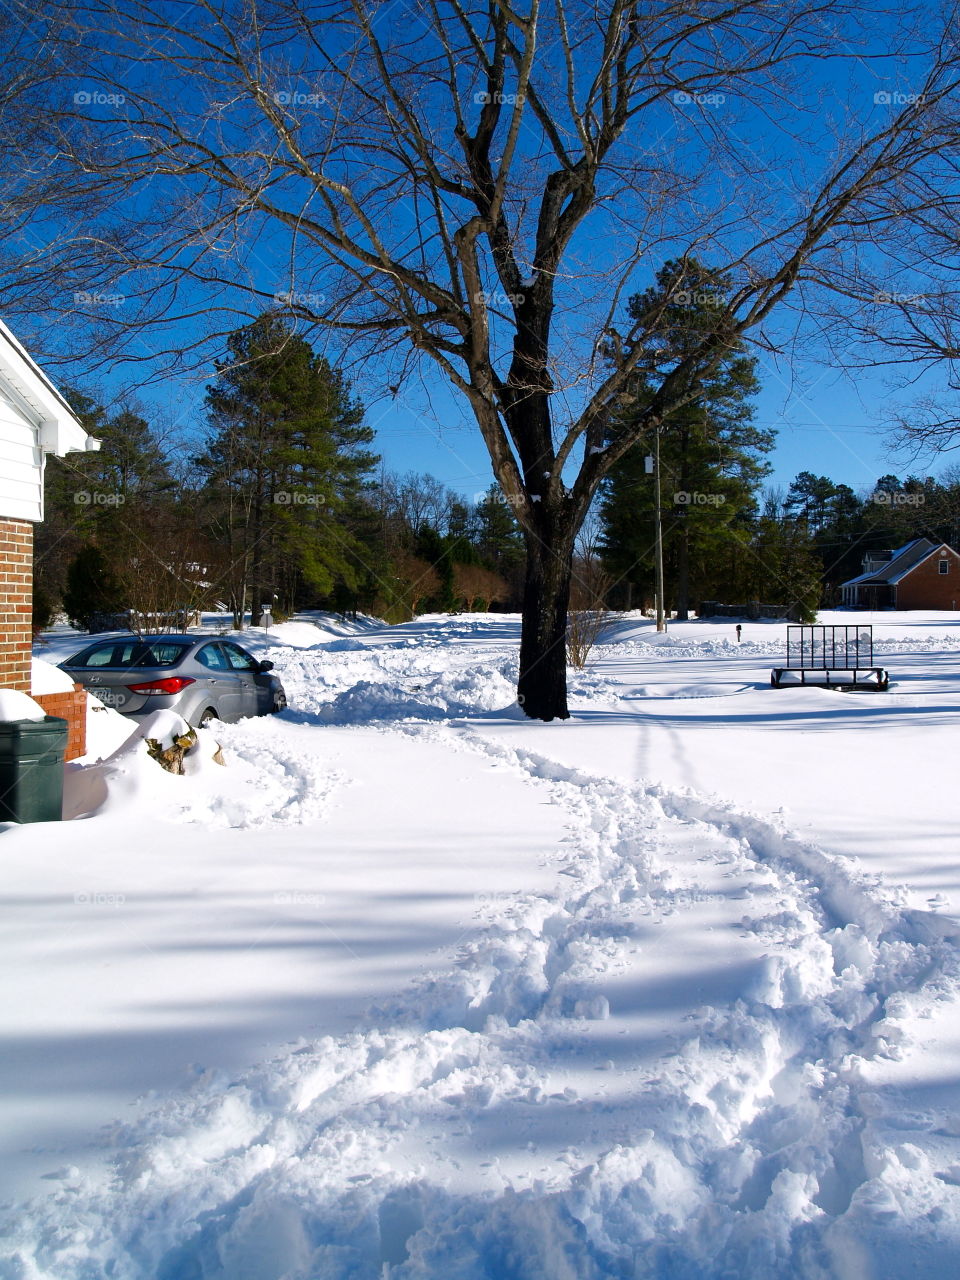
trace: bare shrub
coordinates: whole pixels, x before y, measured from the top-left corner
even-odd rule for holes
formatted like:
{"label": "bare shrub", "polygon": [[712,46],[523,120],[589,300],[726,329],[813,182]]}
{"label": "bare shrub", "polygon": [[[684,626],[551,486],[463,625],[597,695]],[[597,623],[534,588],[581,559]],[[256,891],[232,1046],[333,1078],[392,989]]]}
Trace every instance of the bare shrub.
{"label": "bare shrub", "polygon": [[593,548],[588,546],[575,555],[566,633],[567,655],[569,665],[579,670],[586,666],[592,649],[598,642],[609,624],[610,616],[606,606],[606,599],[612,585],[612,578],[603,568]]}

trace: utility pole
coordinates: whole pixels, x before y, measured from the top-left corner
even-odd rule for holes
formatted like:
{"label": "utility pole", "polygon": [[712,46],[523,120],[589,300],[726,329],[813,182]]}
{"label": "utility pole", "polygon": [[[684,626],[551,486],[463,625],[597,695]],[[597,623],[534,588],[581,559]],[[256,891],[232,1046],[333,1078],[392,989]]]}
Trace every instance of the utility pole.
{"label": "utility pole", "polygon": [[664,586],[663,563],[661,495],[660,453],[660,427],[658,426],[655,433],[654,474],[655,496],[655,585],[656,629],[658,633],[666,631],[664,603]]}

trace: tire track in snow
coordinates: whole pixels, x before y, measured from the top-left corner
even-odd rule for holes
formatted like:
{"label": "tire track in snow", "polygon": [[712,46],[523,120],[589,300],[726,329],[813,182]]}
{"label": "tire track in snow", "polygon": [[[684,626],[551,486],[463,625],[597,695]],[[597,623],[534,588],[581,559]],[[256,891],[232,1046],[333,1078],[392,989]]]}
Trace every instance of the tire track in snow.
{"label": "tire track in snow", "polygon": [[[417,1280],[589,1280],[593,1277],[861,1277],[871,1274],[855,1260],[880,1228],[897,1185],[870,1152],[856,1061],[895,1049],[897,1000],[955,980],[953,946],[872,882],[762,820],[686,795],[616,783],[489,740],[469,728],[403,725],[382,732],[438,742],[513,769],[569,814],[570,833],[556,895],[506,900],[488,927],[464,945],[455,965],[370,1013],[365,1031],[340,1039],[329,1038],[231,1080],[215,1073],[116,1135],[119,1171],[112,1186],[68,1185],[17,1223],[4,1275],[69,1280],[101,1274],[122,1280],[278,1280],[282,1277]],[[598,1078],[620,1081],[620,1095],[582,1084],[610,1048],[596,1033],[608,1023],[605,990],[618,980],[641,984],[657,921],[721,919],[741,933],[751,978],[743,997],[691,1012],[674,1042]],[[585,1062],[578,1083],[560,1090],[557,1081],[576,1057]]]}

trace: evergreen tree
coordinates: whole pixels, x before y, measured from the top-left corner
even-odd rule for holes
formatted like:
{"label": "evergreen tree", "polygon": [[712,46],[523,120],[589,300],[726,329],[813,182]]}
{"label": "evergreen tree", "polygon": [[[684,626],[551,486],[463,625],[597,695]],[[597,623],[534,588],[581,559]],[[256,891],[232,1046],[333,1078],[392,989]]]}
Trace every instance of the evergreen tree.
{"label": "evergreen tree", "polygon": [[144,533],[158,506],[173,499],[177,487],[157,435],[146,419],[127,406],[112,416],[92,397],[75,390],[67,390],[66,397],[87,431],[101,442],[99,452],[47,458],[45,470],[45,518],[36,531],[34,553],[35,584],[52,608],[65,597],[67,568],[83,547],[96,546],[115,576],[139,553],[151,550]]}
{"label": "evergreen tree", "polygon": [[363,581],[361,537],[347,522],[376,458],[364,448],[374,435],[363,423],[363,408],[351,395],[348,381],[277,316],[269,312],[228,338],[228,357],[218,365],[218,381],[207,389],[207,403],[212,431],[204,453],[197,461],[216,506],[214,531],[225,551],[219,571],[239,623],[249,601],[253,622],[258,623],[262,604],[276,594],[283,609],[292,610],[300,596],[318,597],[357,592]]}
{"label": "evergreen tree", "polygon": [[816,532],[822,528],[829,518],[831,500],[836,496],[837,488],[831,480],[824,476],[816,476],[808,471],[801,471],[790,485],[784,505],[784,512],[803,522],[811,532]]}
{"label": "evergreen tree", "polygon": [[414,550],[415,555],[431,566],[436,576],[437,585],[435,590],[422,600],[420,607],[423,612],[451,612],[458,606],[455,591],[454,561],[451,553],[452,549],[446,539],[442,538],[436,529],[424,523],[419,530]]}
{"label": "evergreen tree", "polygon": [[[754,427],[751,400],[759,391],[755,360],[743,354],[742,344],[734,344],[712,372],[687,374],[684,405],[668,416],[659,433],[664,558],[667,593],[680,618],[686,618],[692,596],[724,592],[717,576],[736,529],[755,514],[755,490],[768,469],[760,456],[773,447],[773,433]],[[667,373],[714,327],[717,308],[725,305],[727,281],[697,264],[669,262],[658,273],[655,285],[631,299],[627,307],[634,320],[662,308],[664,317],[641,360],[608,436],[614,441],[644,413]],[[601,507],[603,560],[607,569],[619,582],[628,608],[634,588],[649,596],[653,580],[655,524],[654,479],[645,460],[654,453],[654,440],[643,437],[611,471],[603,489]]]}
{"label": "evergreen tree", "polygon": [[75,625],[87,629],[94,614],[102,612],[116,612],[124,607],[123,589],[104,553],[95,544],[87,544],[79,550],[67,569],[63,603],[68,616]]}
{"label": "evergreen tree", "polygon": [[463,501],[453,500],[449,508],[447,541],[451,557],[455,564],[477,566],[481,565],[481,557],[472,539],[473,531],[473,522],[469,507]]}
{"label": "evergreen tree", "polygon": [[129,408],[123,408],[115,415],[104,420],[98,430],[100,450],[90,456],[88,474],[102,492],[122,496],[125,500],[124,505],[170,493],[175,487],[175,481],[157,435],[146,419]]}
{"label": "evergreen tree", "polygon": [[500,573],[509,574],[522,564],[524,553],[522,536],[517,522],[498,485],[492,483],[475,510],[476,523],[475,545],[484,564]]}
{"label": "evergreen tree", "polygon": [[745,599],[754,599],[784,605],[798,621],[814,622],[821,597],[823,568],[810,533],[802,524],[790,519],[778,519],[764,515],[758,519],[752,531],[746,548],[748,552]]}

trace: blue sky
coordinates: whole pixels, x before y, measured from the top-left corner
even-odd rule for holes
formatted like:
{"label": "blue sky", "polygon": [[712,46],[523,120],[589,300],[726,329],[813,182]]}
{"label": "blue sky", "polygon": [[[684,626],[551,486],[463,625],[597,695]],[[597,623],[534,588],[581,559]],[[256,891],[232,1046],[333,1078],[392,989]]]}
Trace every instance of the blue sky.
{"label": "blue sky", "polygon": [[[887,15],[862,46],[857,44],[859,17],[851,20],[849,45],[841,39],[836,52],[843,58],[805,65],[794,86],[797,111],[782,118],[760,94],[756,101],[732,93],[713,108],[663,103],[650,113],[647,125],[624,143],[627,159],[645,166],[650,156],[670,152],[693,174],[706,162],[699,151],[697,121],[726,135],[750,176],[741,196],[758,199],[757,227],[750,223],[748,240],[794,218],[799,198],[814,189],[850,119],[876,129],[898,108],[876,100],[877,90],[911,90],[920,70],[891,54],[888,45],[896,23]],[[879,373],[846,378],[828,364],[801,363],[776,367],[765,357],[757,369],[763,389],[757,407],[756,424],[778,430],[769,483],[786,487],[800,470],[812,470],[860,491],[869,489],[882,473],[938,473],[945,461],[918,462],[891,453],[888,440],[892,419],[890,393]],[[424,370],[428,383],[412,377],[394,398],[384,389],[397,375],[373,364],[357,367],[346,366],[365,405],[385,464],[391,470],[428,472],[469,498],[486,489],[492,478],[489,461],[468,406],[436,372]],[[704,169],[694,196],[678,196],[676,208],[644,230],[646,258],[630,288],[642,289],[665,259],[703,236],[703,261],[720,264],[737,258],[745,231],[731,232],[728,245],[724,217],[704,217],[704,211],[740,200],[740,171],[731,159],[731,168]],[[557,317],[563,312],[569,335],[589,334],[590,312],[606,310],[608,269],[644,222],[644,206],[625,201],[600,206],[571,249],[572,275],[559,292]],[[325,289],[322,255],[304,252],[291,279],[287,236],[282,228],[253,222],[235,273],[260,291],[260,297],[244,300],[254,313],[280,288],[311,291]],[[160,410],[160,419],[200,433],[203,425],[203,377],[165,382],[139,398]],[[399,201],[389,229],[401,244],[416,221],[415,210]],[[174,346],[195,336],[199,323],[188,318],[174,327]],[[202,312],[205,300],[190,285],[183,290],[186,307]],[[155,71],[150,63],[135,62],[136,75],[151,82]],[[773,318],[774,340],[784,336],[792,321]],[[105,382],[114,392],[124,384],[122,366]],[[224,298],[236,283],[224,264]],[[590,343],[583,341],[573,358],[575,371]],[[500,335],[500,356],[508,347],[509,333]],[[811,326],[799,323],[800,335],[809,340]],[[235,127],[247,121],[241,104]],[[851,59],[855,48],[867,56]]]}

